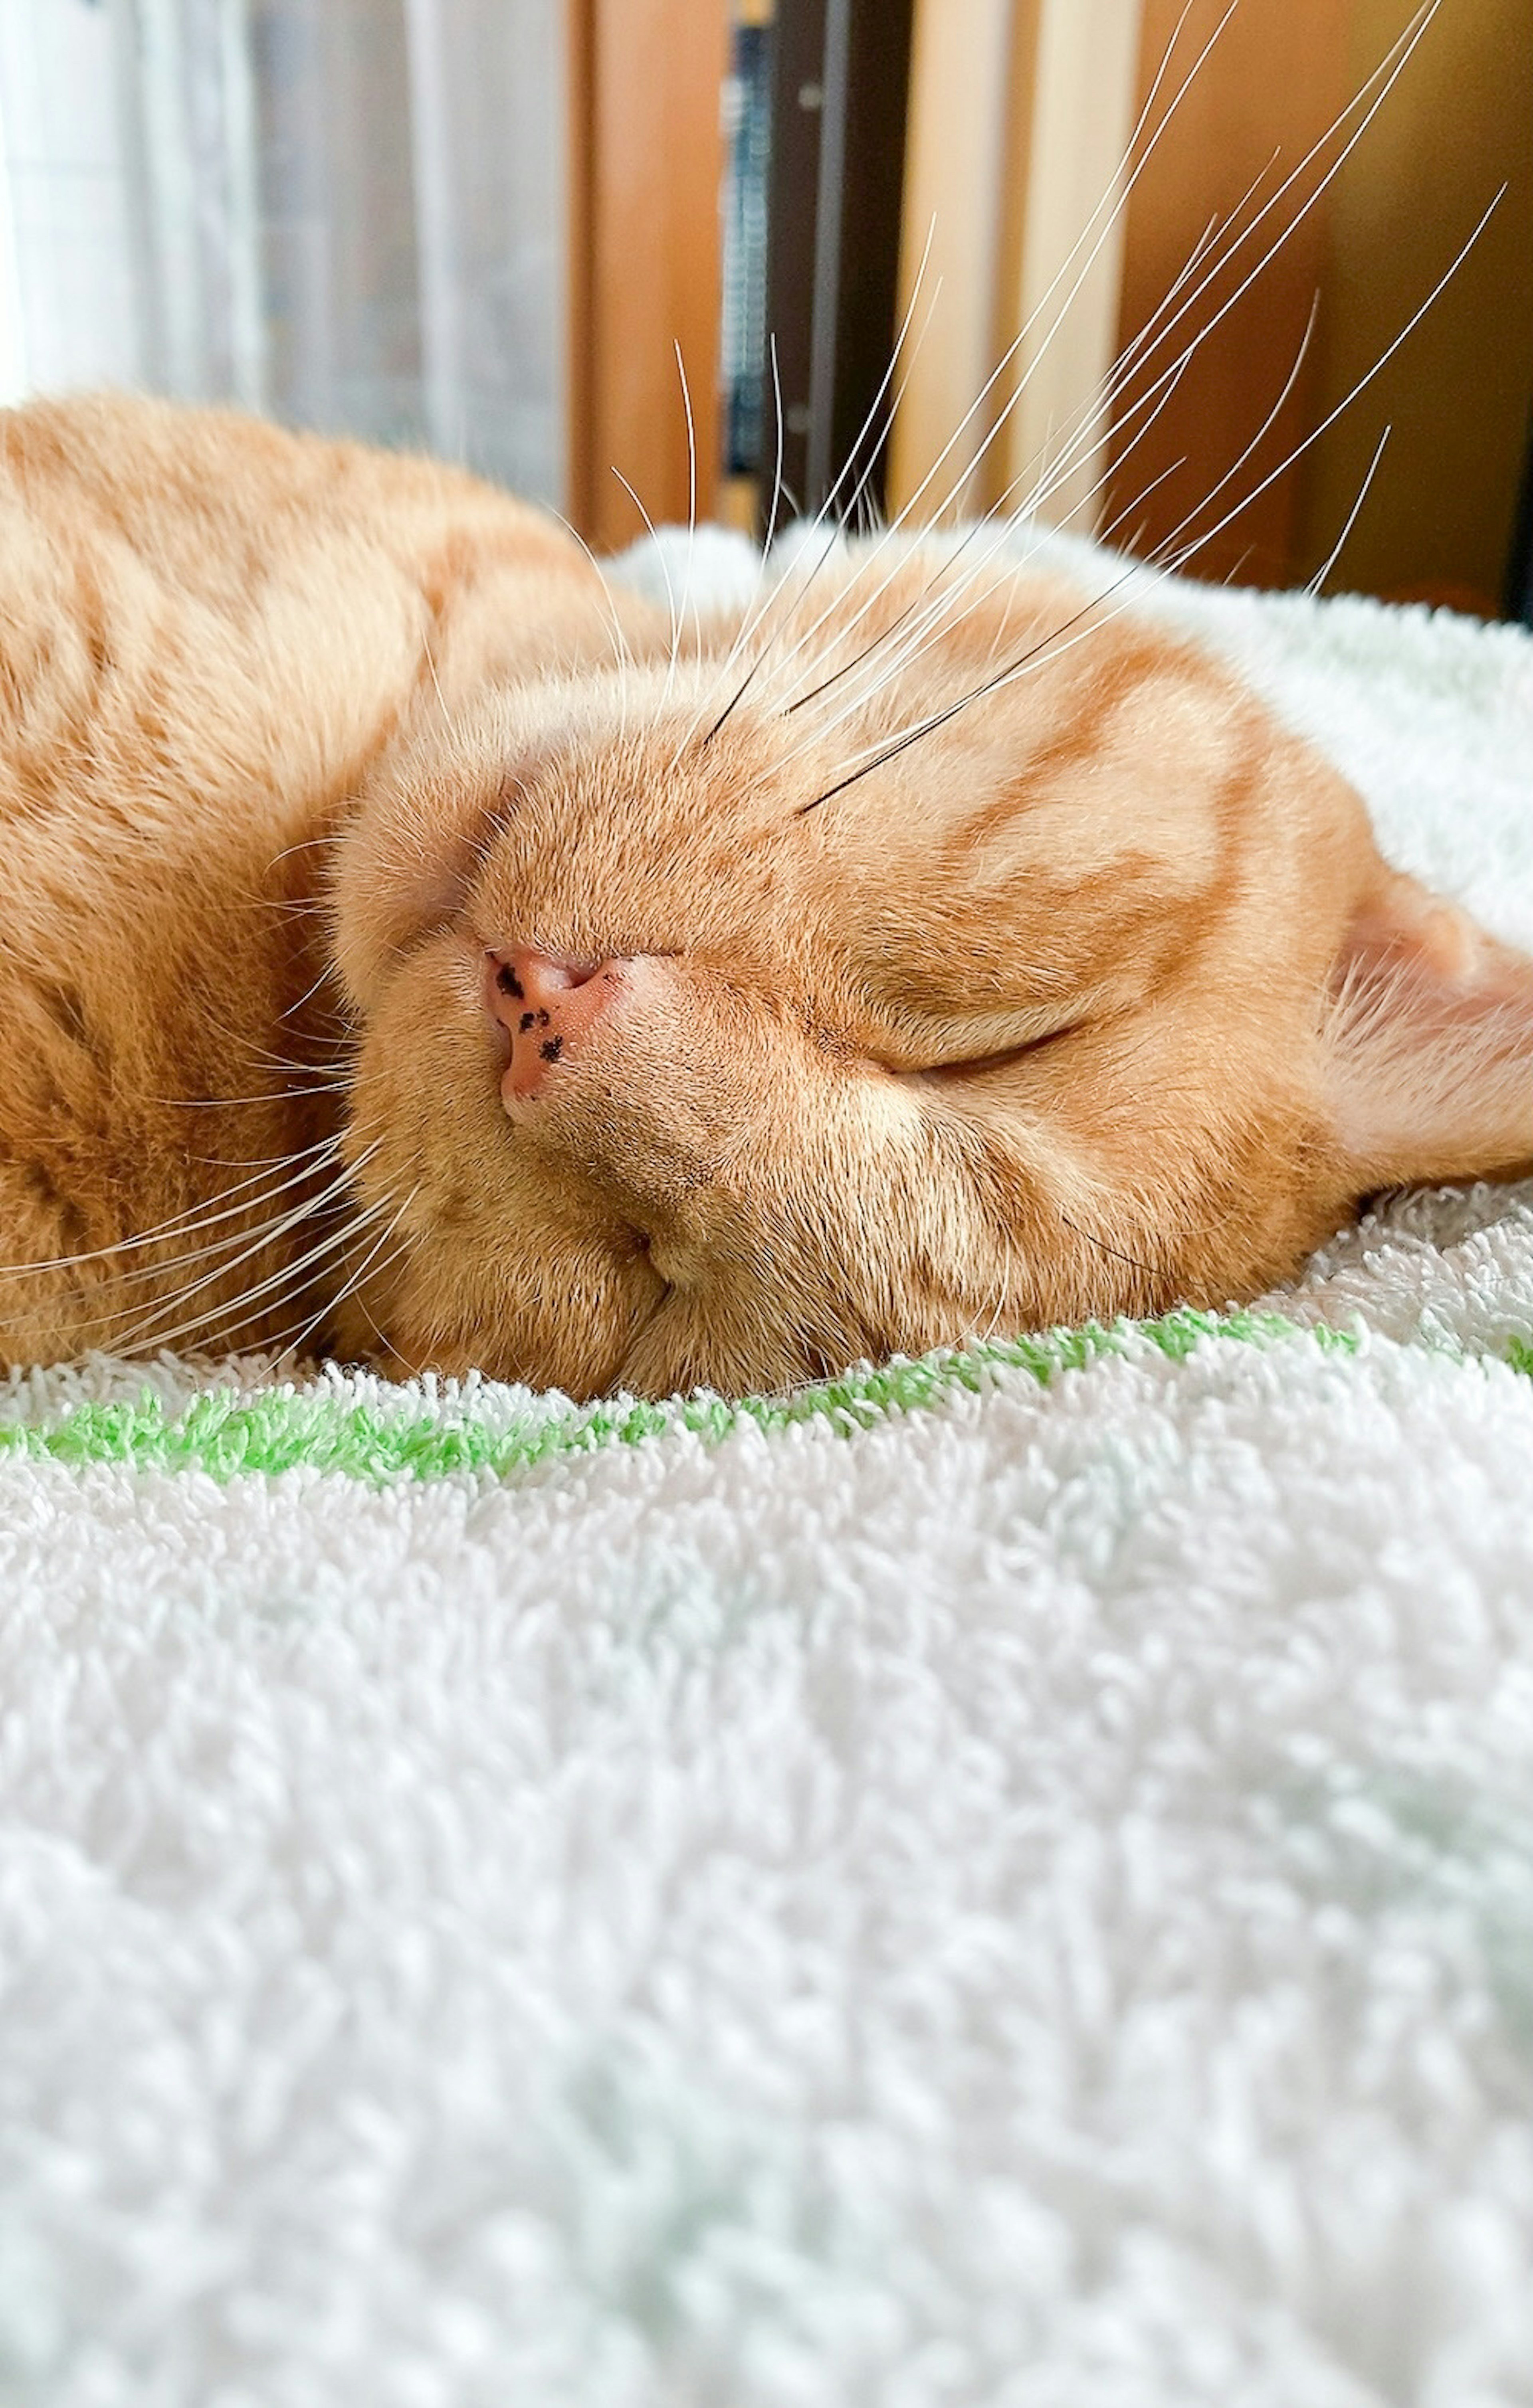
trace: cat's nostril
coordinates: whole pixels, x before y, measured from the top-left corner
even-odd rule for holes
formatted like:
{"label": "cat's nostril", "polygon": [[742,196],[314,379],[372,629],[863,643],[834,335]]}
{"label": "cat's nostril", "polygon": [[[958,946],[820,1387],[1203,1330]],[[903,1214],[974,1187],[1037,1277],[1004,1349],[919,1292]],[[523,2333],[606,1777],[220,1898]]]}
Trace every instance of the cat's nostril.
{"label": "cat's nostril", "polygon": [[582,963],[549,955],[532,949],[513,947],[489,950],[487,955],[499,994],[517,1003],[541,1004],[589,982],[604,966],[601,962]]}
{"label": "cat's nostril", "polygon": [[527,947],[487,948],[485,959],[485,999],[491,1014],[511,1037],[510,1060],[500,1083],[507,1106],[536,1097],[552,1069],[577,1051],[622,991],[628,964],[616,956],[593,963],[556,958]]}

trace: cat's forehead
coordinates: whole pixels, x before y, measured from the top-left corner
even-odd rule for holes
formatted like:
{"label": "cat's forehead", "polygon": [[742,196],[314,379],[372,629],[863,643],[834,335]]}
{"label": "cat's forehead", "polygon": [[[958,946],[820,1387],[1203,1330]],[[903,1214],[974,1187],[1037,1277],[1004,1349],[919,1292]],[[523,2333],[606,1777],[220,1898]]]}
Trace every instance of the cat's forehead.
{"label": "cat's forehead", "polygon": [[1228,770],[1242,740],[1215,691],[1171,655],[1139,659],[988,701],[841,782],[876,742],[866,729],[829,733],[705,661],[585,695],[577,724],[554,724],[505,766],[483,880],[482,907],[494,924],[577,952],[669,951],[724,945],[795,962],[803,978],[842,972],[907,1002],[913,979],[924,982],[934,1010],[958,1009],[975,981],[1012,988],[1021,962],[1044,988],[1099,974],[1099,956],[1142,943],[1150,928],[1198,905],[1226,853]]}
{"label": "cat's forehead", "polygon": [[611,950],[678,950],[710,934],[738,936],[780,904],[819,847],[794,826],[791,795],[781,783],[770,737],[751,712],[711,733],[703,710],[714,699],[708,682],[693,675],[675,692],[615,692],[576,725],[555,724],[496,767],[482,853],[482,908],[509,922],[530,910],[545,934],[585,932],[590,944]]}

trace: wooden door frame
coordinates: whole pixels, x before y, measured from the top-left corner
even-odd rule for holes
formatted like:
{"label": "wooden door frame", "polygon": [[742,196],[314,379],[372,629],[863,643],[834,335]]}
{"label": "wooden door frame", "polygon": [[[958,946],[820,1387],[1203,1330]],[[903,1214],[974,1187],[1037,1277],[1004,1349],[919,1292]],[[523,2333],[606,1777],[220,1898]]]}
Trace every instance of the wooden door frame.
{"label": "wooden door frame", "polygon": [[[688,517],[695,460],[695,507],[700,521],[713,513],[719,460],[720,194],[724,157],[720,102],[728,57],[728,0],[566,0],[567,127],[567,513],[596,551],[615,550],[643,532],[643,517],[619,479],[625,479],[656,525]],[[688,399],[695,451],[688,451]],[[685,399],[677,351],[685,367]]]}
{"label": "wooden door frame", "polygon": [[[1020,508],[1035,477],[1069,438],[1073,465],[1044,513],[1089,532],[1096,521],[1107,429],[1081,407],[1109,369],[1114,350],[1125,228],[1111,214],[1116,173],[1132,126],[1142,0],[918,0],[900,283],[900,310],[914,308],[914,332],[893,446],[892,500],[906,502],[942,462],[922,501],[923,516],[945,504],[965,513],[1001,502]],[[1016,351],[978,410],[970,411],[1013,343]]]}

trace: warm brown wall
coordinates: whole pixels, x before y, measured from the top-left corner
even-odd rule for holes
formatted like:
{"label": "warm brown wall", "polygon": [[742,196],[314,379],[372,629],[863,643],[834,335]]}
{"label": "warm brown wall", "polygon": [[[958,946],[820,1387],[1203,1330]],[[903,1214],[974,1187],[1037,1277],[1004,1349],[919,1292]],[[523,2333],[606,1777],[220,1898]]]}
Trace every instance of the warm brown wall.
{"label": "warm brown wall", "polygon": [[[1221,502],[1220,513],[1325,421],[1408,324],[1504,181],[1507,195],[1469,260],[1385,370],[1190,567],[1261,584],[1304,583],[1325,563],[1348,520],[1385,423],[1394,429],[1383,462],[1329,585],[1497,609],[1533,393],[1533,12],[1526,0],[1442,0],[1439,13],[1335,179],[1203,353],[1113,483],[1115,509],[1173,462],[1182,461],[1125,525],[1148,552],[1242,452],[1279,391],[1318,295],[1311,349],[1276,429]],[[1243,0],[1134,195],[1129,216],[1120,337],[1127,341],[1146,321],[1213,209],[1229,208],[1278,143],[1283,153],[1264,189],[1272,190],[1349,96],[1357,93],[1415,15],[1411,0]],[[1145,0],[1141,81],[1147,84],[1181,12],[1182,0]],[[1180,48],[1196,40],[1217,20],[1223,0],[1195,0]],[[1300,179],[1266,230],[1274,234],[1320,178],[1318,168]],[[1226,280],[1200,306],[1206,315],[1232,286]]]}
{"label": "warm brown wall", "polygon": [[[1358,492],[1383,425],[1394,426],[1385,456],[1332,583],[1394,596],[1424,595],[1494,610],[1501,591],[1512,517],[1533,396],[1533,12],[1526,0],[1446,0],[1410,67],[1338,181],[1329,218],[1313,408],[1324,418],[1390,343],[1443,272],[1503,180],[1510,188],[1473,253],[1389,366],[1321,442],[1302,481],[1296,516],[1296,566],[1306,576],[1328,555]],[[1348,0],[1350,83],[1357,85],[1411,19],[1411,0]]]}
{"label": "warm brown wall", "polygon": [[[1347,92],[1342,0],[1244,0],[1225,22],[1226,0],[1144,0],[1140,34],[1140,102],[1160,83],[1144,137],[1147,153],[1129,197],[1118,336],[1124,349],[1155,329],[1155,340],[1121,387],[1108,519],[1135,551],[1175,558],[1194,537],[1208,538],[1185,565],[1191,574],[1283,583],[1294,557],[1297,480],[1281,465],[1315,422],[1312,404],[1317,366],[1314,346],[1300,356],[1325,255],[1325,205],[1302,211],[1323,171],[1317,165],[1277,198],[1285,181],[1331,125]],[[1209,247],[1168,309],[1164,305],[1211,226],[1235,213],[1235,223]],[[1291,376],[1294,382],[1267,436],[1238,474],[1218,490],[1276,408]],[[1203,338],[1172,391],[1161,381],[1197,336]],[[1247,495],[1254,497],[1228,525],[1220,524]]]}

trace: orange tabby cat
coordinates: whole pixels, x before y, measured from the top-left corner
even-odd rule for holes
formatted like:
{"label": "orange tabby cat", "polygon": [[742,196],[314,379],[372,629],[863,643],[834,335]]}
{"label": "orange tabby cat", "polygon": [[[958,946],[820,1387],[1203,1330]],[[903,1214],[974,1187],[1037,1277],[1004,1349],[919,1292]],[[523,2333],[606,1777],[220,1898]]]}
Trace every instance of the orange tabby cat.
{"label": "orange tabby cat", "polygon": [[1533,968],[1382,862],[1351,789],[1220,667],[1167,634],[1024,571],[971,578],[933,551],[874,547],[791,573],[748,622],[702,625],[674,653],[668,619],[604,584],[575,544],[535,512],[450,469],[139,400],[93,398],[0,416],[0,790],[8,898],[0,953],[0,1344],[11,1363],[106,1347],[291,1345],[598,1391],[778,1385],[868,1355],[1184,1300],[1217,1305],[1269,1285],[1380,1185],[1511,1171],[1533,1158]]}

